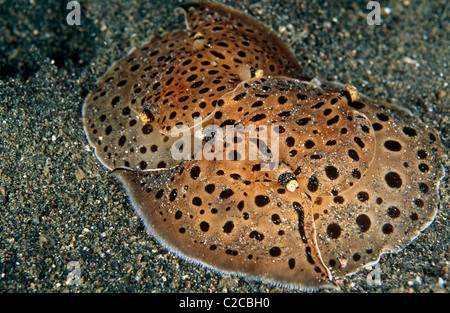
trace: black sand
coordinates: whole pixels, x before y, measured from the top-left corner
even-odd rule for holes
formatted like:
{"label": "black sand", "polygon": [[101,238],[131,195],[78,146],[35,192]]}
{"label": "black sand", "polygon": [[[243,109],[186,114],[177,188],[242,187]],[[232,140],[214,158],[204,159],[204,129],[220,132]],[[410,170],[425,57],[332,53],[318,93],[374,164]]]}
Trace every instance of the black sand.
{"label": "black sand", "polygon": [[[293,292],[282,288],[214,272],[180,259],[160,246],[145,230],[129,203],[122,187],[96,159],[85,138],[81,118],[83,100],[95,82],[114,61],[126,55],[128,50],[162,32],[184,28],[184,19],[173,10],[180,1],[81,1],[81,26],[69,26],[66,22],[66,1],[5,1],[0,1],[0,199],[0,292],[276,292]],[[362,92],[380,100],[402,104],[426,122],[439,130],[446,149],[450,149],[450,90],[448,86],[450,45],[449,2],[445,0],[423,1],[382,1],[382,25],[370,26],[366,23],[367,1],[246,1],[225,1],[231,6],[244,10],[275,29],[292,47],[309,75],[353,84]],[[342,292],[450,292],[450,266],[449,177],[441,183],[442,204],[435,222],[409,246],[397,255],[384,255],[380,261],[381,285],[370,284],[367,279],[369,268],[341,281]],[[77,284],[67,285],[70,261],[79,262],[82,280]],[[447,172],[450,164],[446,159]]]}

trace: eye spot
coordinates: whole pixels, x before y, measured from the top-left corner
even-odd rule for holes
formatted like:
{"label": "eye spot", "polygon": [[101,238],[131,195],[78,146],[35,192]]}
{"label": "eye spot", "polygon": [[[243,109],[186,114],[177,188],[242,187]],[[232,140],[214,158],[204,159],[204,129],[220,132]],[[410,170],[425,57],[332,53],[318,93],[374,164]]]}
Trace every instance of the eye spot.
{"label": "eye spot", "polygon": [[222,199],[227,199],[233,195],[234,193],[235,192],[231,189],[226,189],[222,191],[219,196]]}
{"label": "eye spot", "polygon": [[308,190],[312,192],[316,192],[318,190],[319,184],[319,180],[314,175],[310,177],[307,186]]}
{"label": "eye spot", "polygon": [[327,232],[328,236],[332,239],[338,239],[340,236],[342,231],[340,226],[336,223],[332,223],[327,226]]}
{"label": "eye spot", "polygon": [[374,131],[379,131],[383,129],[383,126],[379,123],[373,123],[373,126],[372,124]]}
{"label": "eye spot", "polygon": [[153,131],[153,126],[151,124],[147,124],[143,126],[142,129],[142,133],[147,135],[148,134],[152,133]]}
{"label": "eye spot", "polygon": [[276,257],[281,255],[281,249],[278,247],[273,247],[269,250],[269,254],[273,257]]}
{"label": "eye spot", "polygon": [[427,159],[428,155],[426,151],[422,150],[419,150],[417,153],[418,158],[421,159]]}
{"label": "eye spot", "polygon": [[266,205],[270,202],[270,198],[266,196],[262,195],[257,195],[255,198],[255,203],[258,207],[262,207]]}
{"label": "eye spot", "polygon": [[429,166],[426,164],[424,163],[422,163],[418,165],[419,170],[423,173],[427,173],[429,170]]}
{"label": "eye spot", "polygon": [[310,149],[314,147],[315,145],[314,141],[310,140],[306,140],[304,144],[304,145],[306,149]]}
{"label": "eye spot", "polygon": [[423,193],[425,194],[426,193],[429,191],[429,186],[427,184],[423,183],[419,183],[419,190]]}
{"label": "eye spot", "polygon": [[354,108],[358,110],[359,110],[365,107],[365,104],[362,103],[358,101],[353,101],[355,102],[351,102],[349,105]]}
{"label": "eye spot", "polygon": [[205,186],[205,191],[210,194],[212,194],[215,190],[215,185],[213,184],[209,184]]}
{"label": "eye spot", "polygon": [[200,224],[200,228],[203,232],[207,232],[208,231],[210,227],[209,223],[205,222],[207,221],[202,221]]}
{"label": "eye spot", "polygon": [[277,225],[279,225],[281,223],[281,219],[279,215],[277,214],[273,214],[271,217],[272,222]]}
{"label": "eye spot", "polygon": [[235,250],[233,250],[229,249],[225,251],[225,253],[230,255],[234,256],[238,255],[238,252]]}
{"label": "eye spot", "polygon": [[345,202],[345,199],[341,196],[337,196],[333,198],[333,202],[336,203],[341,204]]}
{"label": "eye spot", "polygon": [[199,177],[200,173],[200,168],[198,166],[194,166],[191,170],[190,174],[192,179],[197,179]]}
{"label": "eye spot", "polygon": [[429,133],[429,138],[431,142],[432,143],[436,141],[437,139],[436,137],[433,133]]}
{"label": "eye spot", "polygon": [[280,96],[278,99],[278,103],[281,104],[285,104],[287,102],[287,98],[284,96]]}
{"label": "eye spot", "polygon": [[356,222],[360,228],[361,232],[366,232],[370,229],[371,223],[371,221],[369,217],[365,214],[361,214],[356,218]]}
{"label": "eye spot", "polygon": [[292,258],[288,260],[288,265],[291,270],[295,268],[295,260],[296,259]]}
{"label": "eye spot", "polygon": [[388,234],[394,233],[393,232],[394,228],[393,227],[391,224],[387,223],[385,224],[384,224],[382,228],[382,232],[387,235]]}
{"label": "eye spot", "polygon": [[126,141],[126,136],[121,136],[121,137],[118,142],[119,145],[123,147]]}
{"label": "eye spot", "polygon": [[224,224],[223,228],[223,232],[227,233],[231,233],[234,227],[234,223],[232,221],[228,221]]}
{"label": "eye spot", "polygon": [[390,172],[385,175],[385,180],[388,186],[392,188],[400,188],[402,185],[402,181],[400,177],[400,175],[395,172]]}
{"label": "eye spot", "polygon": [[264,234],[261,233],[257,231],[252,231],[249,235],[250,238],[253,239],[260,241],[262,241],[264,238]]}
{"label": "eye spot", "polygon": [[410,127],[407,127],[407,126],[403,128],[403,132],[408,136],[411,137],[415,137],[417,135],[417,131],[414,129]]}
{"label": "eye spot", "polygon": [[359,170],[358,169],[354,169],[351,174],[354,178],[359,179],[361,178],[361,174]]}
{"label": "eye spot", "polygon": [[125,107],[124,109],[123,107],[122,114],[124,115],[128,115],[132,112],[131,111],[129,107]]}
{"label": "eye spot", "polygon": [[305,126],[311,119],[312,118],[303,118],[296,121],[297,126],[298,125],[301,126]]}
{"label": "eye spot", "polygon": [[364,148],[365,146],[364,142],[358,137],[355,136],[354,139],[355,143],[357,143],[357,144],[360,148]]}
{"label": "eye spot", "polygon": [[175,200],[178,193],[177,189],[173,189],[171,193],[170,192],[169,200],[172,202]]}
{"label": "eye spot", "polygon": [[401,214],[400,210],[396,207],[394,206],[392,206],[388,208],[387,213],[387,214],[389,217],[394,219],[399,217]]}
{"label": "eye spot", "polygon": [[338,122],[339,120],[339,115],[335,115],[334,117],[329,120],[327,120],[327,125],[330,126]]}
{"label": "eye spot", "polygon": [[412,221],[417,221],[419,218],[417,213],[414,212],[409,215],[411,216],[409,216]]}
{"label": "eye spot", "polygon": [[338,178],[339,177],[339,173],[336,167],[332,166],[328,166],[325,168],[325,172],[327,176],[330,180],[334,180]]}
{"label": "eye spot", "polygon": [[164,191],[165,190],[161,189],[155,194],[155,198],[158,199],[159,199],[163,196],[164,192]]}
{"label": "eye spot", "polygon": [[196,196],[196,198],[195,196],[192,200],[192,204],[196,206],[201,206],[202,202],[201,198]]}
{"label": "eye spot", "polygon": [[388,140],[384,142],[384,144],[385,148],[391,151],[397,152],[401,150],[402,148],[401,144],[399,142],[391,140]]}
{"label": "eye spot", "polygon": [[381,121],[385,122],[389,120],[389,117],[383,113],[378,113],[377,116],[377,118]]}
{"label": "eye spot", "polygon": [[355,150],[351,149],[349,149],[348,152],[349,157],[355,161],[359,161],[359,159],[360,159],[358,154]]}
{"label": "eye spot", "polygon": [[143,161],[142,160],[139,164],[139,168],[142,170],[146,169],[147,167],[147,162]]}
{"label": "eye spot", "polygon": [[295,139],[293,137],[289,137],[286,139],[286,143],[288,147],[293,147],[295,143]]}
{"label": "eye spot", "polygon": [[357,196],[358,200],[362,202],[367,202],[365,201],[369,200],[369,194],[366,192],[362,191],[357,194]]}

